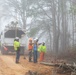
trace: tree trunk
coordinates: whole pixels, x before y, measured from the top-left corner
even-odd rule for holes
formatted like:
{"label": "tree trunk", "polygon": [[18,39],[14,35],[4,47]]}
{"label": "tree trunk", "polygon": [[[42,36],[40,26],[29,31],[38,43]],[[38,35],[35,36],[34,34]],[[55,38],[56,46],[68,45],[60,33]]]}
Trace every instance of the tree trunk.
{"label": "tree trunk", "polygon": [[53,51],[56,52],[56,9],[55,0],[52,0],[52,18],[53,30]]}
{"label": "tree trunk", "polygon": [[61,45],[62,43],[61,47],[62,45],[62,51],[66,51],[66,45],[67,33],[67,29],[66,18],[67,14],[66,16],[66,0],[61,0],[61,8],[62,6],[61,11],[63,12],[61,12],[62,24],[62,36],[61,41],[62,39],[61,43],[62,41]]}

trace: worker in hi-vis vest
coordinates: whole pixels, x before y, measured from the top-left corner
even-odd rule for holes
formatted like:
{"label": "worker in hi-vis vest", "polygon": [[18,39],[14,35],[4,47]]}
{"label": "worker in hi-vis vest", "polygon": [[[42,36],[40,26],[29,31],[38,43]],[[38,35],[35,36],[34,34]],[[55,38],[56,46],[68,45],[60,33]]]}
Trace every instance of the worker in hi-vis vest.
{"label": "worker in hi-vis vest", "polygon": [[40,62],[44,60],[44,56],[46,52],[46,47],[44,42],[43,41],[42,45],[39,46],[38,50],[40,53],[39,62],[40,60]]}
{"label": "worker in hi-vis vest", "polygon": [[19,63],[20,53],[20,45],[19,38],[17,36],[16,39],[14,41],[14,49],[16,52],[16,63]]}

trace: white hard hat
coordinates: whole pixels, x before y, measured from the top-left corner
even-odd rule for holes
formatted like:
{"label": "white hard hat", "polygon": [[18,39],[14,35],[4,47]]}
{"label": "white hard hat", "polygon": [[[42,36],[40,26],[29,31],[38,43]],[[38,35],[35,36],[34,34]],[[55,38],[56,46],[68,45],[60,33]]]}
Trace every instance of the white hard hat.
{"label": "white hard hat", "polygon": [[19,39],[19,37],[14,38],[17,39]]}

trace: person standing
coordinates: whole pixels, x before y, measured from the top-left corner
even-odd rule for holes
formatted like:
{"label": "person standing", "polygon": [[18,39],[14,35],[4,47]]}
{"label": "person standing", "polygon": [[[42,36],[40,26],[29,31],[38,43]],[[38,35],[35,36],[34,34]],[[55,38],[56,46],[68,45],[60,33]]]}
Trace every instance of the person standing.
{"label": "person standing", "polygon": [[38,50],[38,40],[34,40],[33,51],[33,62],[36,63],[37,63],[38,54],[36,53],[38,53],[37,48]]}
{"label": "person standing", "polygon": [[14,49],[16,52],[16,63],[19,63],[20,55],[20,45],[19,38],[16,38],[14,41]]}
{"label": "person standing", "polygon": [[32,49],[33,51],[32,39],[29,39],[28,49],[29,51],[29,62],[32,62]]}
{"label": "person standing", "polygon": [[39,62],[40,60],[40,62],[44,60],[44,56],[46,52],[46,47],[44,42],[43,41],[42,45],[39,46],[38,50],[40,53]]}

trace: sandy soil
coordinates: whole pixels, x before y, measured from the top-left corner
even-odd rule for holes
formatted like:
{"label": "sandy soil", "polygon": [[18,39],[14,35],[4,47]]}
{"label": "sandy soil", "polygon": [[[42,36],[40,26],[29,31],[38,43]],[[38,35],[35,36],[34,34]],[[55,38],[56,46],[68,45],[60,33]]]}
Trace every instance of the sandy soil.
{"label": "sandy soil", "polygon": [[[53,72],[54,68],[50,66],[48,66],[42,65],[38,63],[34,64],[33,62],[28,62],[28,58],[26,59],[23,58],[23,56],[21,56],[20,61],[20,63],[18,64],[15,63],[15,55],[0,55],[0,75],[26,75],[29,70],[34,71],[32,72],[37,72],[41,75],[53,75]],[[58,73],[57,75],[59,75]]]}
{"label": "sandy soil", "polygon": [[[34,71],[41,72],[42,73],[46,73],[46,75],[48,71],[52,69],[52,67],[45,66],[38,63],[34,64],[32,61],[31,63],[29,62],[25,59],[23,59],[23,56],[21,56],[20,61],[20,63],[18,64],[15,63],[15,57],[14,56],[0,55],[0,75],[25,75],[29,70]],[[50,71],[50,73],[51,73],[51,72]]]}

